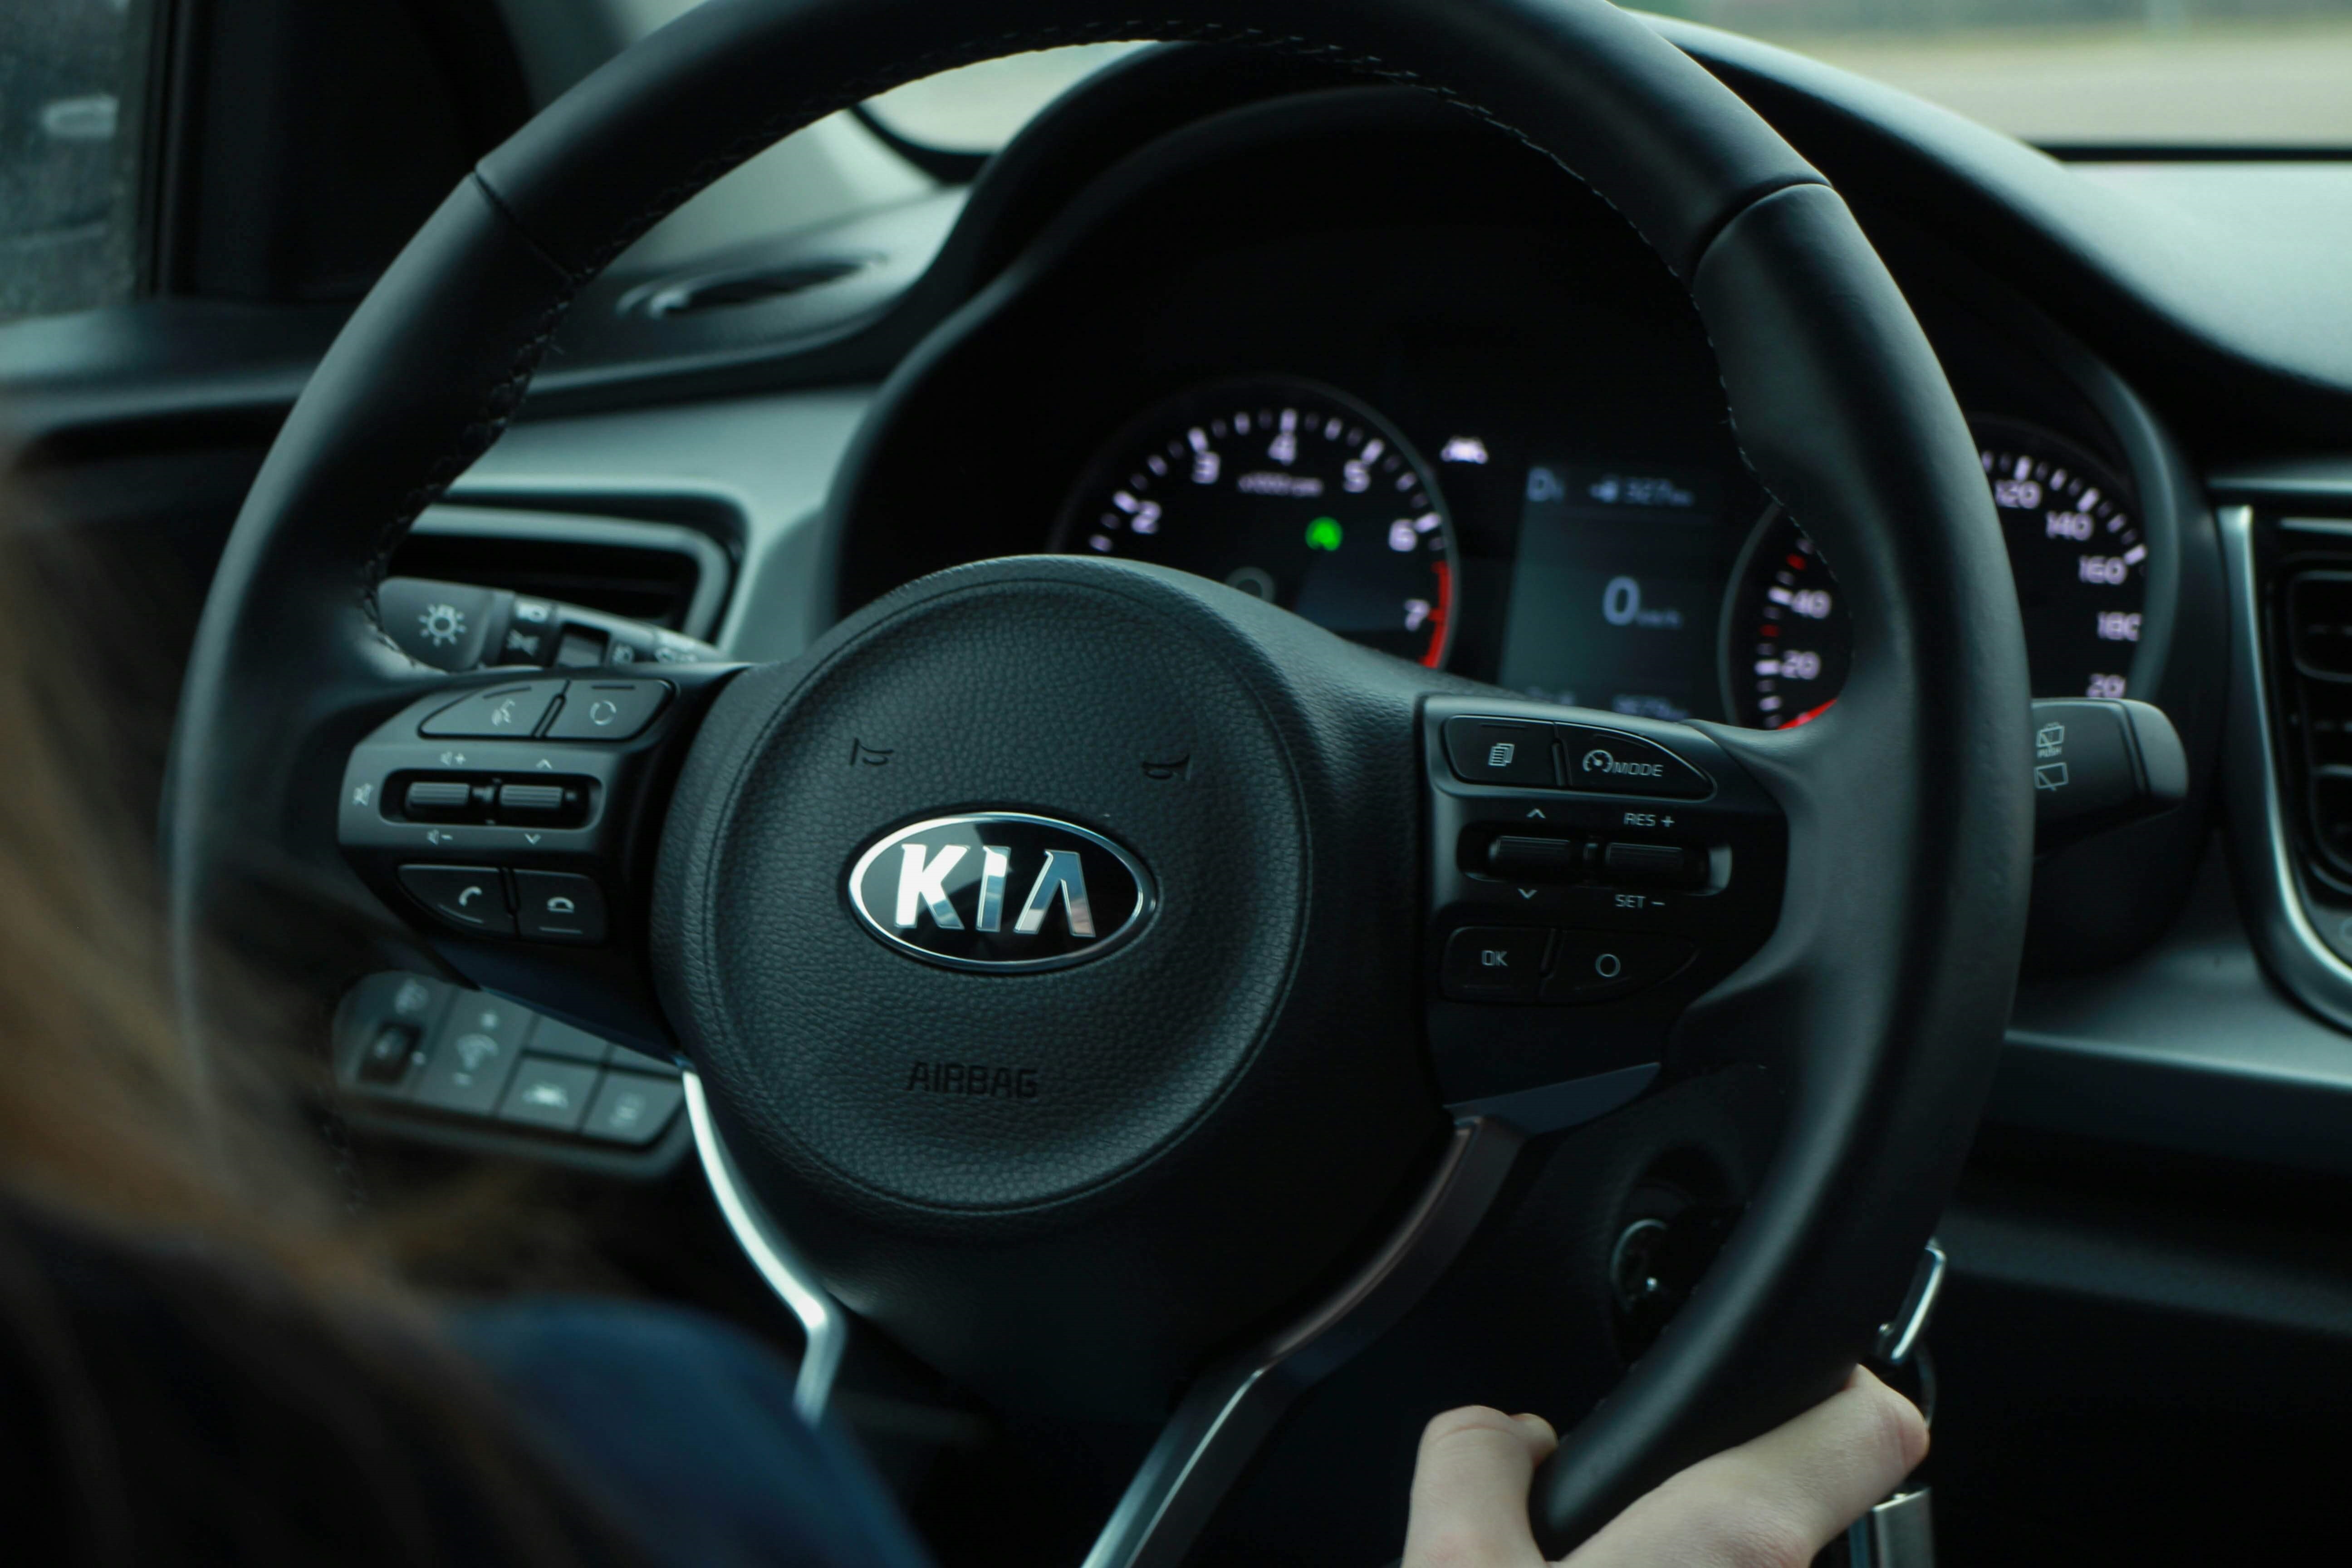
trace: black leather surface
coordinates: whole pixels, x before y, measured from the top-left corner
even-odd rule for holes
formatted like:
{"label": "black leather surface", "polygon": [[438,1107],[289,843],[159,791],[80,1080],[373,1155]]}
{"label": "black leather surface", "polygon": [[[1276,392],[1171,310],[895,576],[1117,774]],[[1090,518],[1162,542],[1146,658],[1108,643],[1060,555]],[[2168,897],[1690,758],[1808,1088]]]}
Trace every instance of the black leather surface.
{"label": "black leather surface", "polygon": [[1704,726],[1761,777],[1789,811],[1791,853],[1782,925],[1763,954],[1685,1018],[1683,1066],[1760,1058],[1774,1068],[1786,1101],[1787,1135],[1729,1246],[1666,1333],[1550,1469],[1539,1503],[1557,1540],[1570,1540],[1638,1495],[1637,1477],[1661,1475],[1787,1415],[1792,1396],[1823,1398],[1899,1296],[1958,1169],[1989,1088],[2012,992],[2031,875],[2031,797],[2025,775],[2007,760],[2030,749],[2025,651],[2008,563],[1972,445],[1924,336],[1835,195],[1811,188],[1776,194],[1735,219],[1701,263],[1694,291],[1711,330],[1744,451],[1833,563],[1856,616],[1854,668],[1835,710],[1804,727],[1774,733]]}
{"label": "black leather surface", "polygon": [[[1111,22],[1079,0],[971,0],[951,14],[906,0],[715,0],[591,78],[484,163],[389,271],[306,390],[240,521],[207,610],[186,689],[169,822],[175,920],[186,946],[253,846],[314,856],[326,804],[309,784],[358,711],[379,715],[418,674],[375,631],[366,593],[386,549],[420,506],[498,435],[573,286],[656,218],[778,132],[905,75],[1046,42],[1140,34],[1226,38],[1318,53],[1476,103],[1588,177],[1687,280],[1722,353],[1733,415],[1756,468],[1818,537],[1859,600],[1855,668],[1839,712],[1784,744],[1738,741],[1792,806],[1791,921],[1739,988],[1745,1012],[1693,1019],[1691,1051],[1779,1057],[1791,1129],[1756,1213],[1691,1310],[1613,1399],[1574,1433],[1538,1500],[1550,1534],[1570,1540],[1676,1461],[1794,1412],[1854,1359],[1942,1198],[1996,1048],[2023,914],[2024,781],[2006,773],[2025,714],[2021,642],[1982,487],[1942,378],[1874,257],[1809,169],[1716,82],[1641,25],[1595,0],[1259,0],[1240,29],[1209,5]],[[1206,1160],[1145,1163],[1166,1178],[1130,1202],[1164,1218],[1102,1248],[1071,1230],[1024,1249],[951,1241],[871,1247],[790,1180],[775,1184],[853,1305],[883,1319],[959,1259],[1003,1291],[997,1319],[931,1351],[977,1359],[1019,1326],[1047,1346],[1070,1321],[1054,1280],[1097,1274],[1160,1306],[1153,1365],[1073,1353],[1071,1376],[1140,1386],[1178,1371],[1175,1352],[1340,1251],[1390,1195],[1348,1173],[1284,1193],[1284,1214],[1328,1218],[1327,1249],[1251,1250],[1255,1190]],[[1236,1152],[1285,1135],[1391,1151],[1399,1128],[1337,1136],[1329,1121],[1271,1120],[1273,1107],[1310,1105],[1322,1080],[1253,1071],[1264,1109],[1223,1119],[1199,1148]],[[1363,910],[1361,954],[1304,948],[1292,992],[1344,1009],[1351,965],[1399,963],[1377,899]],[[1204,1306],[1187,1268],[1235,1244],[1256,1276]],[[1301,1052],[1283,1071],[1334,1066],[1354,1041],[1315,1026],[1301,1014]]]}

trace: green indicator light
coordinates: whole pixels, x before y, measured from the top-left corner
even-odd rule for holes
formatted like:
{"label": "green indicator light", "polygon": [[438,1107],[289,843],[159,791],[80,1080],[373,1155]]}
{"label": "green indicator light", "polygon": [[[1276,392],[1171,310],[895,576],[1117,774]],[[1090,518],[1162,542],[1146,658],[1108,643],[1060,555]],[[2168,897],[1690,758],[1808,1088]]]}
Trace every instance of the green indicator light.
{"label": "green indicator light", "polygon": [[1342,537],[1341,526],[1336,519],[1325,515],[1313,520],[1307,526],[1306,532],[1306,544],[1308,549],[1333,552],[1339,548]]}

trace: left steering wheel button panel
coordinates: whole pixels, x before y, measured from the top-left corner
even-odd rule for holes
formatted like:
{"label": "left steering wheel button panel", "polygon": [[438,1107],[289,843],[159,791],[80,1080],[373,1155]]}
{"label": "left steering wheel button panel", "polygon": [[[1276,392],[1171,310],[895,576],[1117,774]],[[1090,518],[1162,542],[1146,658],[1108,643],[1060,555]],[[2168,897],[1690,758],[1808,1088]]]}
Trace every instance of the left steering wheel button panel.
{"label": "left steering wheel button panel", "polygon": [[493,868],[429,865],[411,865],[399,868],[400,881],[412,897],[443,921],[460,930],[503,935],[514,935],[517,927],[499,871]]}
{"label": "left steering wheel button panel", "polygon": [[525,738],[534,735],[566,686],[562,680],[548,680],[500,686],[472,693],[432,713],[419,728],[425,737],[475,739]]}

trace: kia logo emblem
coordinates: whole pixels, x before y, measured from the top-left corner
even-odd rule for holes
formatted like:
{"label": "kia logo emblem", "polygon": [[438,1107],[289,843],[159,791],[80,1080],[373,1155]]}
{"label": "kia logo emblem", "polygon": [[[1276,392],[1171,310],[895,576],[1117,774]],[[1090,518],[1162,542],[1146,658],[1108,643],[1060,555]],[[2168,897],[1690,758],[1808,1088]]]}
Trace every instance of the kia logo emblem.
{"label": "kia logo emblem", "polygon": [[1112,952],[1142,927],[1155,902],[1155,889],[1140,860],[1110,839],[1074,824],[1025,813],[987,812],[931,818],[889,832],[862,851],[847,876],[847,897],[857,920],[883,943],[915,958],[952,968],[996,972],[1049,970],[1084,963]]}

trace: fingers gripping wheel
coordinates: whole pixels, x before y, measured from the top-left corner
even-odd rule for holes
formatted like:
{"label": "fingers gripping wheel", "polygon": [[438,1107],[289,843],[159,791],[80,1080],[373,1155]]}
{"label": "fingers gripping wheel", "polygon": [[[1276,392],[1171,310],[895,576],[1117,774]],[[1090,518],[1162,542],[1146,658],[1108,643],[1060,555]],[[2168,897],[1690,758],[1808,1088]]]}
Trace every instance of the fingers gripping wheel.
{"label": "fingers gripping wheel", "polygon": [[[793,1123],[740,1048],[765,1002],[796,987],[719,961],[656,906],[647,923],[645,858],[656,838],[724,842],[754,816],[700,759],[759,750],[770,721],[833,737],[811,697],[865,692],[883,668],[857,657],[877,626],[847,628],[807,666],[727,683],[697,732],[709,686],[665,670],[676,689],[634,741],[563,741],[570,690],[511,693],[530,740],[430,734],[425,722],[460,699],[505,700],[488,681],[445,690],[385,639],[351,588],[509,416],[566,301],[670,205],[774,138],[844,102],[937,68],[1013,49],[1128,36],[1139,26],[1084,0],[710,0],[570,91],[482,164],[365,300],[303,393],[254,486],[213,584],[185,685],[167,812],[175,952],[203,1032],[203,931],[249,916],[225,891],[260,858],[317,878],[340,836],[377,895],[427,924],[477,981],[541,996],[549,986],[674,1026],[712,1066],[712,1121],[859,1304],[884,1322],[960,1321],[942,1303],[976,1300],[1061,1387],[1154,1388],[1190,1352],[1232,1331],[1234,1311],[1273,1312],[1369,1245],[1443,1143],[1413,1000],[1521,1018],[1628,1019],[1645,1005],[1669,1068],[1763,1059],[1783,1113],[1782,1150],[1699,1290],[1614,1394],[1568,1435],[1536,1511],[1555,1544],[1706,1450],[1754,1435],[1834,1388],[1899,1295],[1963,1152],[1989,1079],[2021,940],[2031,839],[2031,741],[2014,590],[1968,430],[1907,309],[1837,197],[1728,91],[1625,13],[1597,0],[1196,0],[1158,7],[1141,31],[1312,53],[1335,68],[1421,83],[1507,126],[1588,179],[1686,283],[1715,343],[1731,416],[1752,467],[1837,565],[1857,609],[1853,675],[1832,714],[1790,735],[1591,721],[1612,738],[1549,749],[1557,785],[1454,773],[1445,726],[1417,731],[1439,679],[1336,658],[1274,619],[1144,596],[1211,658],[1293,798],[1286,946],[1234,991],[1221,1045],[1142,1058],[1112,1131],[1073,1121],[1058,1188],[975,1147],[970,1170],[1036,1202],[975,1211],[828,1157],[842,1129]],[[823,826],[839,857],[824,880],[744,889],[824,906],[887,988],[834,998],[880,1032],[956,1024],[945,998],[1016,988],[1074,1041],[1085,1016],[1054,1013],[1123,965],[1174,964],[1189,869],[1121,816],[1077,824],[1139,855],[1159,910],[1100,962],[1026,973],[960,972],[890,949],[857,923],[842,889],[856,852],[913,824],[980,805],[1070,821],[1043,782],[1003,798],[1021,760]],[[1053,1339],[1061,1305],[1039,1278],[1119,1279],[1150,1310],[1158,1364],[1110,1357],[1100,1341]],[[1220,1297],[1160,1247],[1271,1213],[1312,1246],[1251,1238],[1275,1267]],[[1452,931],[1477,923],[1513,932],[1491,950],[1538,973],[1534,1001],[1444,997]],[[1556,787],[1578,842],[1562,847],[1483,804]],[[1348,1180],[1268,1186],[1252,1162],[1274,1147],[1342,1157]],[[811,1065],[838,1117],[879,1096],[850,1053]],[[1750,812],[1749,784],[1786,819],[1778,924],[1743,963],[1771,893],[1772,823]],[[666,822],[658,801],[671,747],[696,732],[685,795]],[[588,878],[604,896],[604,945],[588,946],[590,900],[525,875]],[[1654,785],[1658,837],[1593,777]],[[1063,699],[1089,706],[1119,678],[1117,661],[1070,673]],[[625,963],[649,940],[669,1006],[656,1013]],[[1623,893],[1664,898],[1655,927],[1610,925]],[[1474,697],[1454,717],[1573,723]],[[1446,1095],[1518,1080],[1485,1063]],[[1206,964],[1194,988],[1214,988],[1241,961]],[[1438,905],[1430,917],[1409,884],[1425,875]]]}

